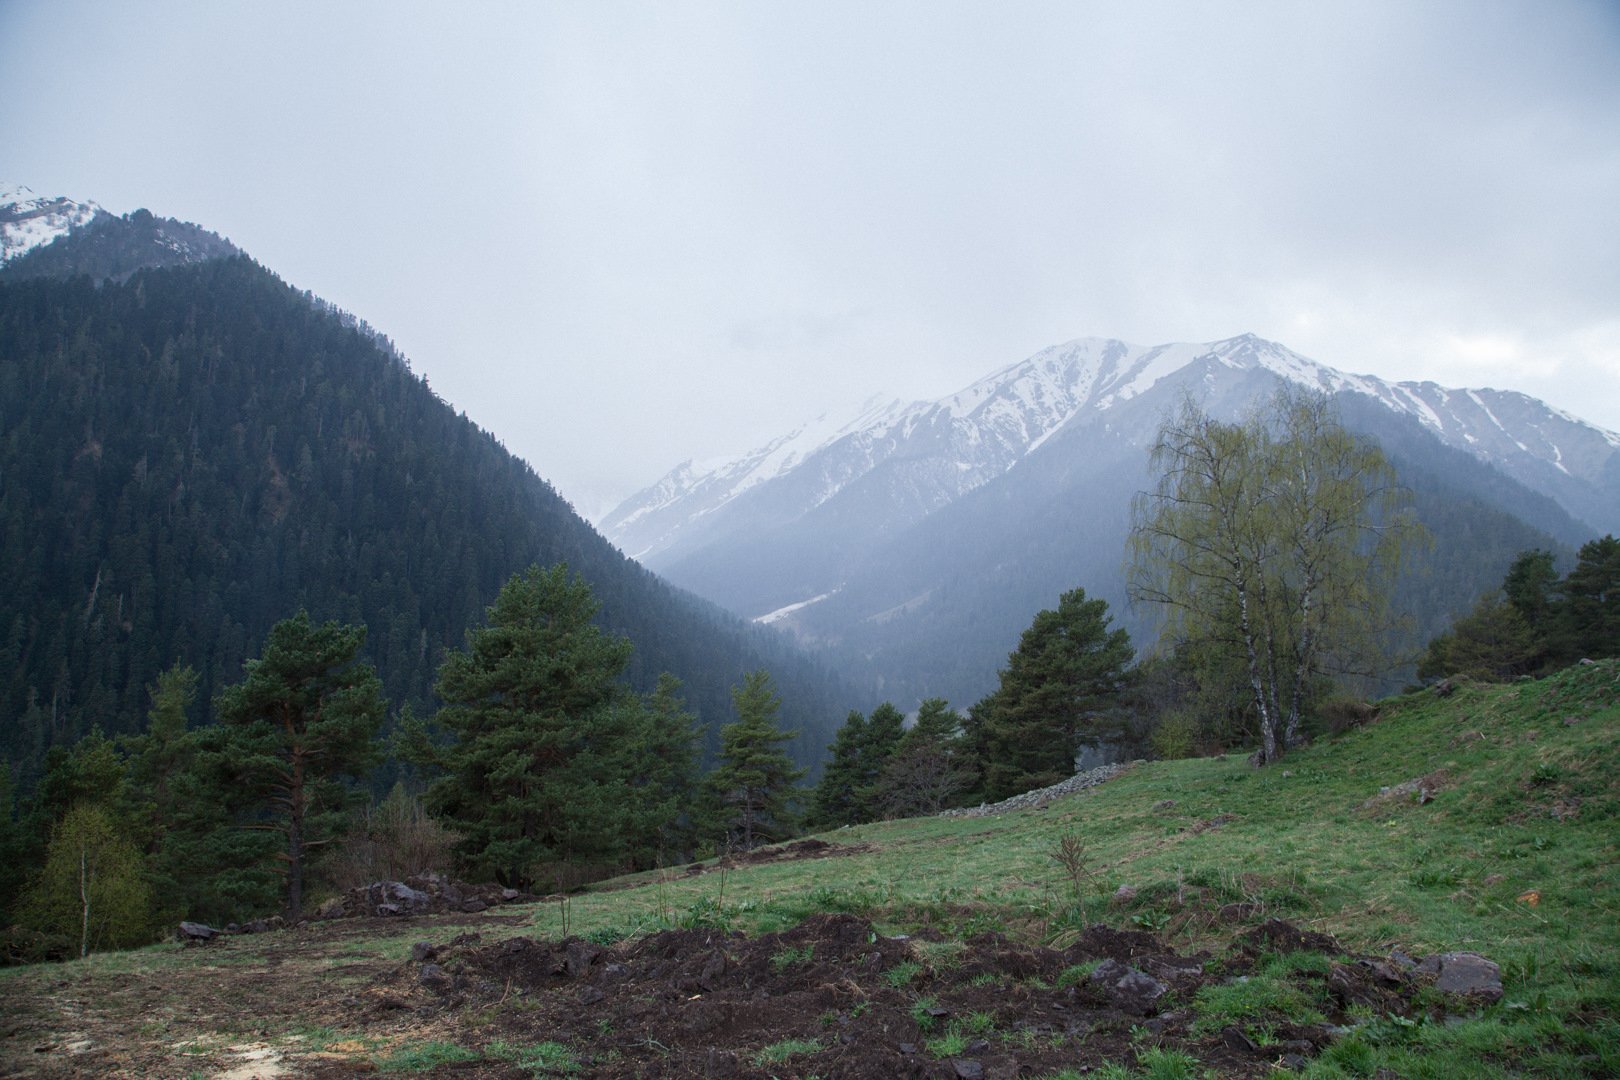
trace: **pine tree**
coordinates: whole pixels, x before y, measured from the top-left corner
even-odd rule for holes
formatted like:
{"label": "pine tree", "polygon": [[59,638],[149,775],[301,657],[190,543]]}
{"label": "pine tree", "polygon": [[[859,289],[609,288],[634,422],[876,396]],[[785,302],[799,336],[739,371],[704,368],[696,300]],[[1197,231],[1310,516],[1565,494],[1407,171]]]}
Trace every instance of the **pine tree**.
{"label": "pine tree", "polygon": [[863,755],[868,729],[867,717],[852,709],[829,747],[829,757],[824,766],[822,776],[812,794],[808,823],[816,827],[834,827],[859,822],[857,803],[863,775]]}
{"label": "pine tree", "polygon": [[1620,657],[1620,541],[1610,535],[1584,544],[1578,552],[1577,564],[1562,583],[1563,600],[1560,615],[1564,630],[1565,654],[1567,659]]}
{"label": "pine tree", "polygon": [[639,730],[624,747],[636,759],[627,763],[627,770],[634,779],[632,791],[641,803],[643,819],[637,831],[636,863],[645,866],[656,865],[674,856],[689,852],[695,839],[696,824],[692,816],[696,782],[696,748],[701,728],[696,717],[688,711],[682,697],[682,682],[671,673],[661,673],[654,691],[642,700]]}
{"label": "pine tree", "polygon": [[302,612],[273,626],[260,657],[247,663],[245,680],[221,692],[216,705],[220,742],[212,747],[214,760],[252,814],[251,826],[281,835],[286,909],[290,922],[301,918],[309,850],[327,842],[339,829],[344,796],[339,777],[362,777],[378,755],[375,740],[387,708],[373,667],[358,659],[366,628],[330,622],[317,626]]}
{"label": "pine tree", "polygon": [[767,671],[753,671],[731,693],[739,720],[722,728],[720,759],[707,781],[722,812],[721,824],[726,846],[744,850],[791,835],[797,825],[788,803],[795,783],[803,774],[780,748],[798,733],[781,731],[776,725],[780,701]]}
{"label": "pine tree", "polygon": [[[487,612],[485,625],[468,632],[466,648],[449,653],[440,667],[436,691],[446,704],[434,719],[455,740],[436,755],[445,773],[427,791],[428,808],[445,816],[462,838],[457,850],[474,876],[493,876],[509,886],[570,885],[620,864],[657,826],[656,815],[635,792],[648,767],[646,711],[618,680],[632,656],[629,640],[607,634],[592,622],[598,607],[587,584],[561,564],[546,570],[534,566],[509,580]],[[677,710],[671,692],[660,706],[667,724]],[[649,786],[655,791],[679,782],[670,776]]]}
{"label": "pine tree", "polygon": [[1113,714],[1133,653],[1126,630],[1109,628],[1106,600],[1087,598],[1083,588],[1064,592],[1056,609],[1039,611],[1010,657],[984,716],[986,798],[996,800],[1058,782],[1072,775],[1077,754],[1084,743],[1116,735],[1119,721]]}

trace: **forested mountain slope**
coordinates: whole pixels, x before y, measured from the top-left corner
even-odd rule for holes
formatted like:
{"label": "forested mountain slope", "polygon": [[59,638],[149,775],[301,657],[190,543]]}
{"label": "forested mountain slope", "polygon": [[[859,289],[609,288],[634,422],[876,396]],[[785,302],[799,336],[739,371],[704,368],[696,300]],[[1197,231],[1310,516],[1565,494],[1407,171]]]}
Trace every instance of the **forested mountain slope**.
{"label": "forested mountain slope", "polygon": [[777,638],[671,587],[614,550],[531,468],[436,396],[380,336],[241,256],[227,257],[204,241],[180,259],[153,258],[152,238],[198,237],[143,213],[94,225],[11,263],[0,278],[0,754],[31,766],[52,743],[74,740],[95,724],[112,733],[137,730],[148,707],[147,685],[176,660],[200,670],[202,702],[236,678],[272,623],[304,606],[312,616],[366,624],[367,649],[394,703],[427,709],[436,665],[447,647],[458,646],[509,575],[531,564],[564,561],[587,578],[602,606],[601,622],[633,640],[632,682],[647,689],[664,669],[683,679],[691,706],[713,729],[730,714],[729,689],[748,669],[769,668],[783,694],[785,723],[803,729],[796,756],[815,760],[850,703],[830,677]]}
{"label": "forested mountain slope", "polygon": [[1517,551],[1543,547],[1567,556],[1610,516],[1578,520],[1569,508],[1603,502],[1620,462],[1620,438],[1517,395],[1393,382],[1341,373],[1247,334],[1207,345],[1136,346],[1090,338],[1055,346],[941,401],[871,411],[829,437],[809,432],[695,477],[677,471],[603,520],[610,534],[669,579],[736,612],[792,630],[848,671],[863,670],[905,708],[936,694],[965,707],[995,687],[996,671],[1034,615],[1075,585],[1107,600],[1141,648],[1153,644],[1152,613],[1126,611],[1123,567],[1132,496],[1150,487],[1149,450],[1162,419],[1188,393],[1216,417],[1233,419],[1284,385],[1300,384],[1333,394],[1348,427],[1377,441],[1396,466],[1436,544],[1403,577],[1397,601],[1414,623],[1404,647],[1413,651],[1498,583]]}

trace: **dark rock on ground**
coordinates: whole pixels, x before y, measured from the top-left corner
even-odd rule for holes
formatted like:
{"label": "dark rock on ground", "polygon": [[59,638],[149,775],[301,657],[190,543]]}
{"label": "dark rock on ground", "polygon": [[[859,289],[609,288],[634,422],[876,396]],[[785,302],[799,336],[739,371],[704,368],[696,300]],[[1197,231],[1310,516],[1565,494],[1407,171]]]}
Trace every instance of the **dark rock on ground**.
{"label": "dark rock on ground", "polygon": [[1445,993],[1474,998],[1487,1002],[1496,1002],[1504,995],[1499,966],[1480,954],[1466,951],[1433,954],[1423,959],[1415,968],[1419,973],[1436,975],[1435,989]]}

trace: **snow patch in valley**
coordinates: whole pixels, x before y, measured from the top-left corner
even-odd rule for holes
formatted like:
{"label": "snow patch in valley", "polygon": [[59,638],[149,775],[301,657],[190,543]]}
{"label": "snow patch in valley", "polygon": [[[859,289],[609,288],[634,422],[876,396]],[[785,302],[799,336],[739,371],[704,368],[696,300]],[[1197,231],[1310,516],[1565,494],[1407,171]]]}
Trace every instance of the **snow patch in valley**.
{"label": "snow patch in valley", "polygon": [[770,625],[798,611],[829,598],[835,594],[835,590],[806,600],[784,606],[766,614],[755,617],[752,621],[757,624],[764,625]]}

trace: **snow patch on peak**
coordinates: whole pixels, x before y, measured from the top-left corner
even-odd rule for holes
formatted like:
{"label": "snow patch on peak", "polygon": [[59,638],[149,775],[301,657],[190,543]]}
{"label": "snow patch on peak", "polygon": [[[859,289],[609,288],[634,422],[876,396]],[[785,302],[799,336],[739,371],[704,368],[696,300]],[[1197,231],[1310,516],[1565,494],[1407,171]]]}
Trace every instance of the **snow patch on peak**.
{"label": "snow patch on peak", "polygon": [[0,264],[7,262],[86,224],[105,211],[93,202],[80,203],[65,197],[41,197],[24,185],[0,181]]}

